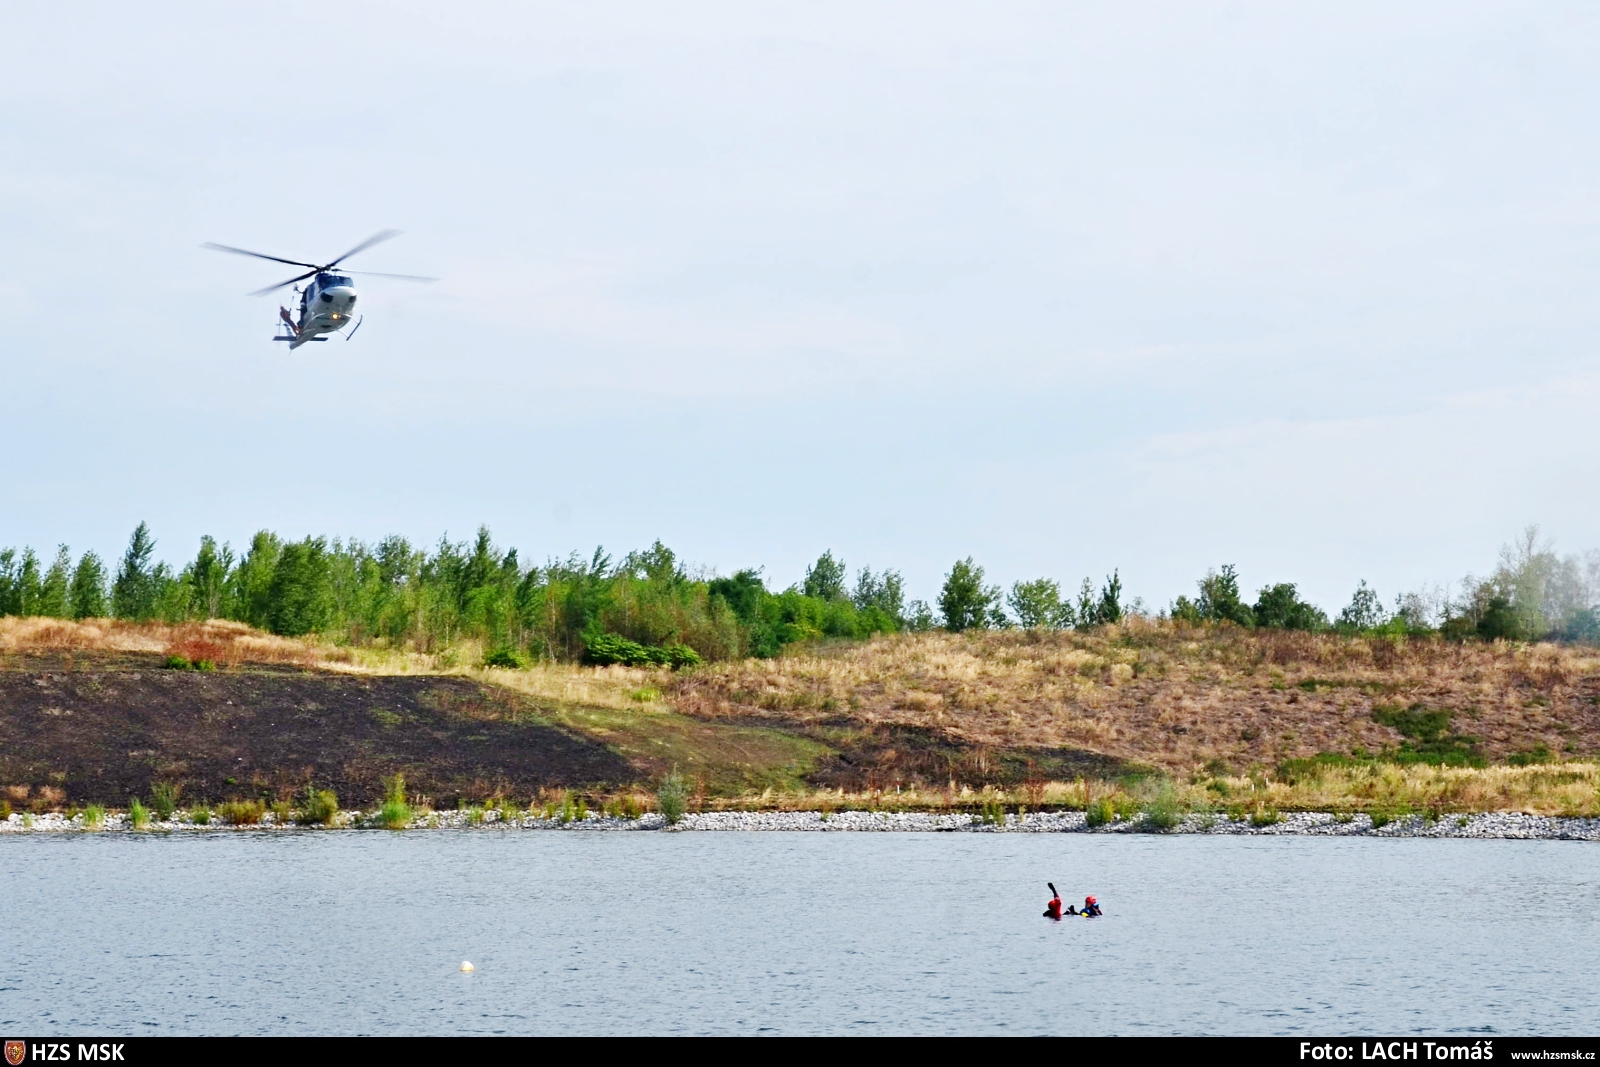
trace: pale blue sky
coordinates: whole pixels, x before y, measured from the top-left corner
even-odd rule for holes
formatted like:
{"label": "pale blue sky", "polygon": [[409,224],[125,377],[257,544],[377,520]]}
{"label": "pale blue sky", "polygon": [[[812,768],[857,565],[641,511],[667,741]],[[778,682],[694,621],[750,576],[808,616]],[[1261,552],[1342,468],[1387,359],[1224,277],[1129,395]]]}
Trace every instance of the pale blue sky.
{"label": "pale blue sky", "polygon": [[[1600,8],[1585,3],[1340,3],[1321,4],[511,4],[31,5],[10,10],[0,45],[0,409],[7,460],[0,543],[119,552],[134,522],[150,521],[169,560],[190,556],[202,532],[241,543],[258,526],[298,535],[467,537],[481,521],[528,557],[668,542],[686,559],[725,571],[760,563],[781,587],[826,547],[851,563],[902,568],[914,594],[930,598],[951,560],[973,554],[994,580],[1122,572],[1130,593],[1164,605],[1211,565],[1235,562],[1247,587],[1289,579],[1331,610],[1365,577],[1385,595],[1490,567],[1498,546],[1535,521],[1567,551],[1600,544],[1596,282],[1600,282]],[[290,352],[270,341],[277,302],[242,295],[290,272],[198,249],[213,240],[295,258],[329,256],[390,225],[408,232],[350,265],[442,277],[432,286],[366,281],[360,335]]]}

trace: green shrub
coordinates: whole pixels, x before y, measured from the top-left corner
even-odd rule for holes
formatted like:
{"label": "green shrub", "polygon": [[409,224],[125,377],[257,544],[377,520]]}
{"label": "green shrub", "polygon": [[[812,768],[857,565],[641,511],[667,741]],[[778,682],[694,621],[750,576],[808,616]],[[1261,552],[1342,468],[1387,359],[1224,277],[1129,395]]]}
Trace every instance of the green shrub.
{"label": "green shrub", "polygon": [[1386,825],[1392,820],[1393,816],[1389,811],[1382,809],[1372,809],[1368,814],[1372,824],[1372,829],[1379,829]]}
{"label": "green shrub", "polygon": [[1170,831],[1182,821],[1184,812],[1170,783],[1163,783],[1154,796],[1144,807],[1144,826],[1158,832]]}
{"label": "green shrub", "polygon": [[1000,800],[991,798],[984,801],[981,806],[980,815],[982,823],[1004,827],[1006,819],[1005,807]]}
{"label": "green shrub", "polygon": [[680,644],[664,646],[671,665],[675,669],[680,669],[701,665],[702,657],[691,647]]}
{"label": "green shrub", "polygon": [[182,670],[213,671],[215,667],[214,661],[206,659],[191,660],[183,656],[177,655],[168,655],[163,662],[166,669]]}
{"label": "green shrub", "polygon": [[1250,822],[1252,826],[1262,827],[1277,824],[1283,820],[1283,816],[1275,807],[1267,806],[1259,806],[1250,814]]}
{"label": "green shrub", "polygon": [[265,806],[258,800],[230,800],[218,805],[216,813],[221,820],[231,825],[239,826],[260,824],[265,812]]}
{"label": "green shrub", "polygon": [[651,665],[653,661],[643,645],[616,634],[606,633],[592,637],[585,642],[584,660],[590,664],[603,666],[608,665],[643,666]]}
{"label": "green shrub", "polygon": [[682,777],[675,770],[663,778],[658,788],[656,797],[658,810],[669,825],[676,824],[684,815],[688,797],[687,787]]}
{"label": "green shrub", "polygon": [[385,796],[378,813],[378,821],[384,828],[392,830],[402,830],[408,827],[414,816],[413,809],[407,804],[403,773],[397,773],[385,781]]}
{"label": "green shrub", "polygon": [[12,806],[9,800],[0,800],[0,821],[8,820],[13,812]]}
{"label": "green shrub", "polygon": [[1546,764],[1554,761],[1554,757],[1547,745],[1542,743],[1528,749],[1508,755],[1505,762],[1512,766],[1528,766]]}
{"label": "green shrub", "polygon": [[106,810],[103,806],[96,804],[90,804],[83,811],[83,825],[86,830],[95,831],[101,830],[104,825]]}
{"label": "green shrub", "polygon": [[1112,821],[1115,813],[1115,807],[1109,798],[1103,797],[1088,804],[1085,810],[1086,825],[1090,827],[1097,827],[1105,825]]}
{"label": "green shrub", "polygon": [[693,649],[685,645],[647,646],[613,633],[604,633],[585,640],[585,662],[595,665],[621,665],[635,667],[649,667],[662,666],[677,669],[699,665],[702,661],[700,655]]}
{"label": "green shrub", "polygon": [[130,798],[129,817],[133,830],[143,830],[148,827],[150,820],[150,811],[136,798]]}
{"label": "green shrub", "polygon": [[189,810],[189,818],[194,825],[205,826],[210,824],[212,817],[212,813],[208,806],[202,805],[196,805]]}
{"label": "green shrub", "polygon": [[292,804],[287,800],[276,800],[271,803],[270,808],[276,825],[286,825],[293,821],[294,815]]}
{"label": "green shrub", "polygon": [[644,810],[637,795],[630,793],[613,798],[602,806],[602,813],[613,818],[628,820],[638,819]]}
{"label": "green shrub", "polygon": [[555,815],[557,822],[563,824],[574,821],[582,821],[587,818],[588,812],[586,801],[583,797],[575,793],[568,792],[563,794]]}
{"label": "green shrub", "polygon": [[483,666],[491,668],[520,669],[526,665],[521,655],[513,649],[507,648],[497,648],[484,655]]}
{"label": "green shrub", "polygon": [[1300,599],[1295,585],[1291,583],[1281,583],[1261,589],[1256,605],[1252,610],[1257,625],[1266,628],[1313,631],[1328,629],[1328,620],[1322,611],[1313,605]]}
{"label": "green shrub", "polygon": [[161,821],[170,821],[176,808],[178,797],[182,787],[168,782],[154,782],[151,787],[151,808]]}
{"label": "green shrub", "polygon": [[298,815],[298,821],[303,825],[332,825],[338,812],[338,802],[336,794],[330,790],[317,790],[308,784],[305,800]]}

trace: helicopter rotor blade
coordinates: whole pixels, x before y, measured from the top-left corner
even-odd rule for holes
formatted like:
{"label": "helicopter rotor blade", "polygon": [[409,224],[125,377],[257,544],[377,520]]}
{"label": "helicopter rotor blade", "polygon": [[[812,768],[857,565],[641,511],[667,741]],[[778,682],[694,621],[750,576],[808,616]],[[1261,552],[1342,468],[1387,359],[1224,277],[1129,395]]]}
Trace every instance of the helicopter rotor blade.
{"label": "helicopter rotor blade", "polygon": [[372,246],[400,235],[402,231],[387,229],[374,235],[324,266],[322,269],[330,269],[351,256]]}
{"label": "helicopter rotor blade", "polygon": [[266,294],[293,284],[300,281],[310,278],[319,272],[320,268],[314,268],[313,270],[280,283],[253,292],[247,295],[254,296],[258,296]]}
{"label": "helicopter rotor blade", "polygon": [[380,272],[358,271],[345,271],[344,273],[422,282],[432,282],[440,279],[432,277]]}
{"label": "helicopter rotor blade", "polygon": [[295,261],[211,242],[200,245],[204,248],[248,256],[298,266],[314,268],[316,265],[299,261]]}

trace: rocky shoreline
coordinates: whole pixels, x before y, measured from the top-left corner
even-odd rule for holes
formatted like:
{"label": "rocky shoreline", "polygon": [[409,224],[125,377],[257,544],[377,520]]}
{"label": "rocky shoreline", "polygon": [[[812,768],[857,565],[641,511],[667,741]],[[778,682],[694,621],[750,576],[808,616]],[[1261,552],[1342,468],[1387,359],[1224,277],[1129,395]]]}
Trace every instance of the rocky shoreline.
{"label": "rocky shoreline", "polygon": [[[1139,816],[1090,827],[1083,812],[1052,812],[1005,815],[1003,823],[990,822],[977,815],[916,812],[716,812],[687,814],[672,827],[655,812],[632,820],[593,813],[567,820],[529,815],[504,817],[499,811],[425,812],[414,819],[407,829],[601,831],[728,832],[733,831],[1053,833],[1125,833],[1256,836],[1335,836],[1569,840],[1600,841],[1600,818],[1556,817],[1504,812],[1443,816],[1433,821],[1417,815],[1394,818],[1377,827],[1369,816],[1313,812],[1291,813],[1270,824],[1230,819],[1224,815],[1190,815],[1165,830]],[[143,829],[135,831],[127,814],[107,814],[99,828],[87,827],[83,814],[12,815],[0,822],[0,834],[75,833],[220,833],[379,829],[376,813],[340,811],[331,827],[307,828],[266,815],[258,825],[196,824],[181,815],[169,821],[151,820]]]}

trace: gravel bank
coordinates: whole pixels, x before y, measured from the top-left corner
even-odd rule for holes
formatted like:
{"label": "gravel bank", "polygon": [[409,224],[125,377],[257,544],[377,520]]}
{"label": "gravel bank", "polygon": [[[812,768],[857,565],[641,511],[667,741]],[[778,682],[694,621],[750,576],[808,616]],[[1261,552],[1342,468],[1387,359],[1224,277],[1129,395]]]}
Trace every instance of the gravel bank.
{"label": "gravel bank", "polygon": [[[585,819],[565,822],[537,817],[501,819],[496,812],[475,813],[432,812],[414,819],[412,829],[596,831],[669,830],[673,832],[777,831],[846,832],[1087,833],[1164,833],[1178,834],[1490,838],[1600,841],[1600,819],[1552,817],[1514,813],[1448,815],[1431,822],[1419,816],[1401,817],[1375,828],[1368,815],[1341,816],[1314,812],[1286,814],[1276,823],[1258,825],[1221,816],[1191,815],[1169,830],[1158,831],[1141,818],[1121,820],[1090,829],[1082,812],[1036,813],[1022,817],[1007,815],[1003,826],[983,822],[979,817],[966,814],[839,812],[721,812],[686,815],[675,827],[668,828],[660,814],[648,814],[634,821],[591,814]],[[60,814],[29,816],[14,814],[0,822],[0,833],[87,833],[82,814],[69,819]],[[181,816],[169,822],[152,821],[144,832],[216,833],[221,832],[281,832],[299,827],[276,823],[270,814],[256,826],[196,825]],[[343,829],[376,829],[374,817],[359,811],[340,812],[335,827]],[[126,815],[106,815],[103,832],[134,832]]]}

